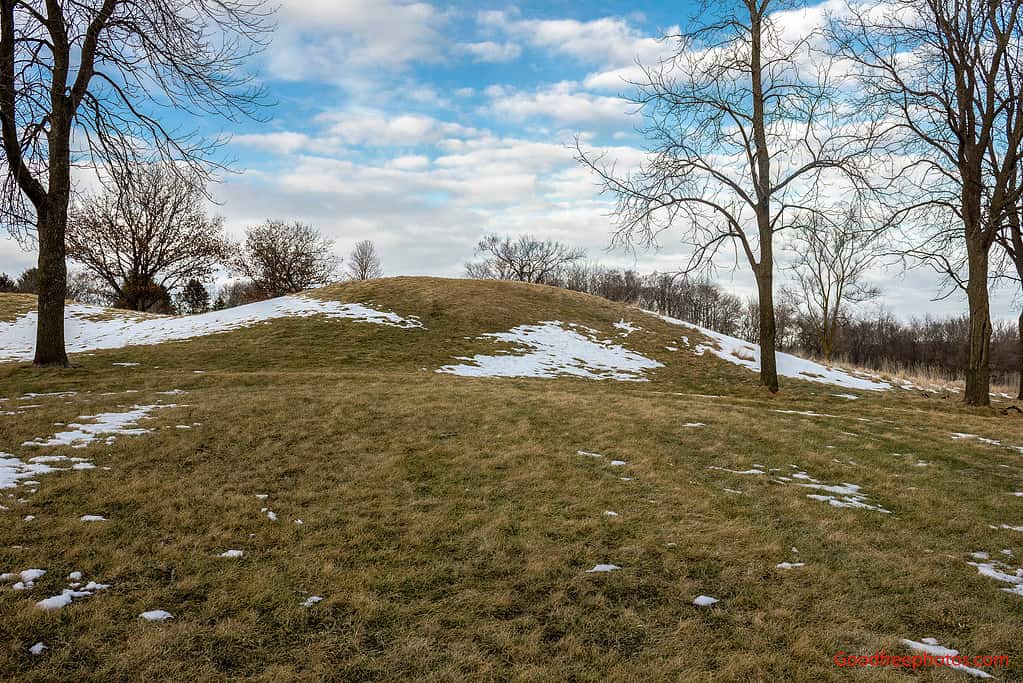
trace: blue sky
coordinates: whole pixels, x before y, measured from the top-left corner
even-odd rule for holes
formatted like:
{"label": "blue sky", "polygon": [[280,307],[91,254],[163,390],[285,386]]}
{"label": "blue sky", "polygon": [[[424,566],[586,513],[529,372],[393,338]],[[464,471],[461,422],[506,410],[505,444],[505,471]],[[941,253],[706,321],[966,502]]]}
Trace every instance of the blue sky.
{"label": "blue sky", "polygon": [[[626,166],[642,159],[631,105],[619,97],[636,60],[653,63],[669,48],[657,39],[665,30],[689,22],[699,3],[550,0],[546,2],[406,2],[402,0],[283,0],[273,44],[254,66],[277,104],[265,112],[269,120],[228,126],[236,171],[214,187],[218,211],[233,235],[269,217],[309,222],[336,241],[336,248],[344,255],[359,239],[374,239],[387,274],[460,275],[479,238],[489,232],[508,234],[530,233],[586,247],[591,260],[648,271],[677,269],[686,258],[676,236],[667,234],[660,250],[633,254],[606,251],[611,225],[608,202],[598,194],[592,178],[572,160],[571,141],[578,134],[589,146],[607,148]],[[938,291],[934,277],[921,271],[902,277],[882,270],[875,274],[889,308],[901,316],[964,312],[961,300],[928,301]],[[17,272],[34,262],[35,254],[0,240],[0,271]],[[725,286],[744,296],[754,292],[744,264],[734,273],[725,267],[717,273]],[[995,315],[1015,318],[1010,292],[997,296]],[[201,125],[219,133],[225,124],[212,120]]]}

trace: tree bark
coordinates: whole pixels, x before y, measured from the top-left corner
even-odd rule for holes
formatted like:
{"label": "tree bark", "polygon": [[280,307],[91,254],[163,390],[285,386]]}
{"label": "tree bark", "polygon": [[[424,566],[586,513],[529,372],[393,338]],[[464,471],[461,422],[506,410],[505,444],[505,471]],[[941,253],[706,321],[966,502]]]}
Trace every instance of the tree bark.
{"label": "tree bark", "polygon": [[968,366],[966,370],[964,400],[966,404],[976,406],[990,406],[990,343],[992,328],[990,317],[988,282],[988,266],[989,250],[973,238],[967,242],[969,269],[967,285],[967,296],[969,307],[969,332],[970,350]]}
{"label": "tree bark", "polygon": [[771,177],[770,161],[772,157],[767,142],[765,103],[763,82],[762,43],[763,19],[768,3],[761,4],[745,0],[750,17],[750,70],[753,114],[752,118],[756,163],[755,176],[757,203],[754,210],[756,216],[759,241],[760,259],[758,264],[753,264],[758,287],[761,361],[761,384],[775,394],[779,389],[776,364],[776,325],[773,294],[773,233],[770,213]]}
{"label": "tree bark", "polygon": [[779,388],[776,361],[776,325],[773,296],[773,272],[769,269],[760,269],[756,274],[759,302],[759,331],[761,372],[759,381],[773,393],[778,392]]}
{"label": "tree bark", "polygon": [[65,257],[66,210],[47,208],[38,212],[37,227],[39,243],[39,256],[38,260],[39,280],[37,332],[34,366],[68,367],[69,363],[65,348],[64,313],[67,276]]}
{"label": "tree bark", "polygon": [[1019,353],[1018,362],[1019,382],[1018,399],[1023,401],[1023,311],[1021,311],[1018,321],[1018,345]]}

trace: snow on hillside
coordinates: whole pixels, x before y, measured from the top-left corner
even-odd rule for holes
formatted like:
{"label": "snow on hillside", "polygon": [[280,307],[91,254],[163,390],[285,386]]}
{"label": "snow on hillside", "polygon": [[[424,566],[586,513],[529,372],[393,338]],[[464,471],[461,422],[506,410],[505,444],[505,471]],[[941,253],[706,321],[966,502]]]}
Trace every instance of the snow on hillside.
{"label": "snow on hillside", "polygon": [[[889,383],[858,377],[837,368],[829,368],[821,364],[781,352],[776,355],[777,372],[781,376],[839,386],[850,389],[877,391],[892,389]],[[707,351],[720,358],[757,372],[760,372],[760,348],[758,344],[754,344],[732,337],[674,318],[649,311],[643,311],[669,323],[695,330],[704,336],[713,340],[716,346],[698,344],[694,348],[695,354],[700,355]]]}
{"label": "snow on hillside", "polygon": [[479,355],[458,358],[468,363],[443,366],[436,372],[475,377],[533,377],[550,378],[565,375],[599,380],[610,379],[621,381],[647,381],[644,371],[663,366],[658,362],[610,341],[597,339],[596,330],[577,324],[566,325],[559,321],[546,321],[535,325],[521,325],[507,332],[486,334],[481,337],[516,345],[513,352],[501,352],[497,355]]}
{"label": "snow on hillside", "polygon": [[[358,303],[341,303],[297,295],[281,297],[218,311],[189,316],[145,316],[82,304],[71,304],[66,307],[66,340],[69,353],[184,340],[246,327],[278,318],[305,317],[316,315],[405,328],[423,327],[415,317],[404,318],[392,312],[380,311]],[[20,316],[12,322],[0,322],[0,361],[31,360],[34,354],[37,313],[33,311]]]}

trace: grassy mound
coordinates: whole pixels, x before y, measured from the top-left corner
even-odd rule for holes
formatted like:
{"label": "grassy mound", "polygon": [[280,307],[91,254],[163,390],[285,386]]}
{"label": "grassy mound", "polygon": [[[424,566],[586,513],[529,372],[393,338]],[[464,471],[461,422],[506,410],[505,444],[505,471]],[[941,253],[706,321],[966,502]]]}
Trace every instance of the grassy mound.
{"label": "grassy mound", "polygon": [[[846,680],[850,673],[832,662],[836,652],[910,654],[900,640],[930,637],[967,655],[1008,655],[1010,667],[988,671],[1006,681],[1023,674],[1023,596],[1001,590],[1013,585],[980,574],[970,562],[1008,571],[1023,563],[1023,531],[1023,482],[1023,418],[904,392],[853,392],[789,379],[777,397],[758,390],[755,373],[679,344],[682,334],[698,345],[699,335],[620,305],[563,290],[508,283],[397,277],[318,290],[311,296],[365,304],[422,320],[421,330],[318,317],[288,318],[187,341],[76,354],[74,371],[39,371],[23,363],[0,363],[0,448],[24,462],[35,456],[81,457],[96,466],[24,476],[14,488],[1,489],[0,572],[46,569],[29,590],[0,586],[0,677],[12,680],[404,680]],[[512,348],[480,336],[550,319],[582,325],[662,364],[643,382],[458,377],[434,372],[457,358]],[[107,422],[137,406],[159,406],[133,425],[146,432],[100,434],[83,448],[23,444]],[[51,612],[34,605],[65,590],[74,571],[109,586]],[[871,680],[957,680],[961,671],[874,669]],[[173,619],[149,623],[139,613],[166,609]],[[624,319],[642,328],[623,337],[613,324]],[[698,594],[720,599],[711,608],[692,605]],[[837,506],[850,498],[884,510]],[[604,562],[621,568],[610,573],[586,573]],[[219,557],[229,548],[244,551],[239,559]],[[37,641],[48,647],[37,657],[28,651]]]}

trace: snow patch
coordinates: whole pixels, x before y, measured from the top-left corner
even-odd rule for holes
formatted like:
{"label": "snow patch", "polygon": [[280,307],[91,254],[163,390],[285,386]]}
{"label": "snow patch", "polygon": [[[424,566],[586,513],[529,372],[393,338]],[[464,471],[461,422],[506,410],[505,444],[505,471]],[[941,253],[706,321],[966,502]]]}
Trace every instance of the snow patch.
{"label": "snow patch", "polygon": [[153,621],[162,622],[173,618],[172,614],[164,610],[152,610],[148,611],[145,611],[139,614],[139,617],[148,621]]}
{"label": "snow patch", "polygon": [[70,446],[74,448],[84,448],[100,437],[105,436],[105,442],[110,445],[118,435],[140,435],[153,431],[136,426],[141,419],[149,417],[149,413],[157,409],[174,408],[177,404],[155,404],[153,405],[135,405],[130,410],[122,412],[112,412],[81,416],[78,420],[89,420],[90,422],[68,424],[69,430],[56,433],[48,439],[39,439],[25,442],[21,445],[42,447],[51,446]]}
{"label": "snow patch", "polygon": [[[891,389],[891,384],[855,376],[838,368],[830,368],[814,362],[781,352],[776,355],[777,373],[782,376],[838,386],[849,389],[860,390],[879,391]],[[760,345],[750,343],[674,318],[649,311],[644,311],[669,323],[695,330],[713,341],[715,345],[706,345],[700,344],[694,347],[694,354],[701,355],[707,351],[724,360],[757,372],[760,370]]]}
{"label": "snow patch", "polygon": [[507,332],[486,334],[480,337],[515,345],[513,352],[501,352],[497,355],[478,355],[457,358],[467,363],[442,366],[435,372],[472,377],[525,377],[552,378],[560,376],[571,376],[597,380],[648,381],[644,374],[646,370],[662,367],[661,363],[629,350],[608,340],[598,340],[596,331],[587,327],[555,321],[548,321],[533,325],[521,325]]}
{"label": "snow patch", "polygon": [[98,584],[91,582],[82,590],[76,590],[72,588],[64,589],[60,594],[38,601],[35,606],[39,609],[47,611],[60,609],[71,604],[74,599],[92,595],[94,591],[109,588],[109,584]]}
{"label": "snow patch", "polygon": [[765,471],[755,468],[747,470],[741,471],[715,466],[711,466],[706,469],[722,471],[734,474],[743,475],[761,475],[766,473]]}
{"label": "snow patch", "polygon": [[993,678],[987,672],[961,664],[950,659],[959,655],[957,650],[946,648],[939,645],[937,640],[930,638],[926,638],[919,642],[907,639],[901,639],[901,642],[915,652],[921,652],[936,657],[947,657],[946,661],[949,668],[961,671],[975,677],[982,678]]}
{"label": "snow patch", "polygon": [[702,595],[698,595],[693,601],[693,605],[701,607],[707,607],[716,604],[719,600],[710,596]]}
{"label": "snow patch", "polygon": [[37,475],[63,471],[67,471],[67,468],[56,468],[46,463],[57,462],[61,460],[67,460],[66,456],[54,456],[50,459],[44,460],[33,458],[26,463],[12,454],[0,452],[0,488],[15,488],[20,480],[32,480]]}
{"label": "snow patch", "polygon": [[604,573],[616,571],[621,569],[621,567],[617,565],[611,564],[597,564],[592,568],[586,571],[586,573]]}
{"label": "snow patch", "polygon": [[[69,304],[65,309],[66,346],[69,353],[180,341],[238,329],[281,318],[307,317],[321,315],[334,319],[344,319],[403,328],[422,328],[422,323],[414,317],[405,318],[392,312],[376,310],[362,304],[328,301],[300,295],[292,295],[198,315],[157,317],[118,313],[102,307],[80,304]],[[0,322],[0,361],[17,361],[32,360],[34,353],[37,311],[22,314],[12,322]]]}
{"label": "snow patch", "polygon": [[623,318],[618,322],[614,323],[614,328],[621,330],[618,336],[623,337],[627,337],[633,332],[643,329],[630,322],[626,322]]}
{"label": "snow patch", "polygon": [[323,600],[322,596],[317,596],[313,595],[306,599],[302,604],[302,606],[308,608],[313,606]]}

